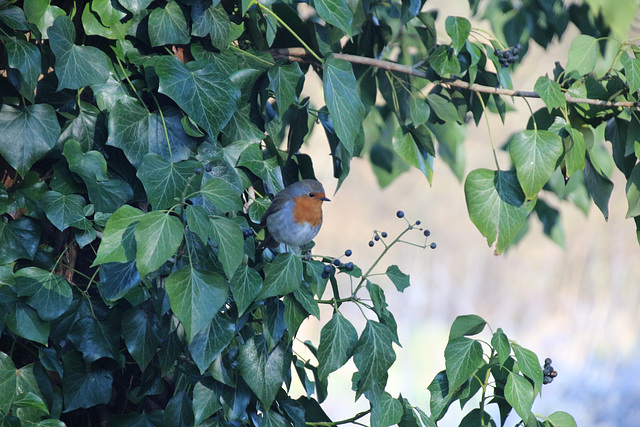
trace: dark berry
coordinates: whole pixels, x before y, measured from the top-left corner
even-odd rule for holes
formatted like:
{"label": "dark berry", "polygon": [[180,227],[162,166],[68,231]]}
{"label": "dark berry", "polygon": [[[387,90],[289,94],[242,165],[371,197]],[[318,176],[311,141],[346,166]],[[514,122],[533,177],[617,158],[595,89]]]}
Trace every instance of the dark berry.
{"label": "dark berry", "polygon": [[340,260],[336,258],[336,259],[333,260],[333,264],[336,266],[340,266],[341,265],[341,261]]}
{"label": "dark berry", "polygon": [[380,240],[380,236],[376,234],[374,237],[375,242],[376,241],[379,241]]}
{"label": "dark berry", "polygon": [[495,49],[494,51],[494,55],[495,55],[500,58],[501,56],[502,58],[503,52],[499,49]]}
{"label": "dark berry", "polygon": [[345,254],[346,257],[350,257],[352,254],[352,250],[348,249],[347,249],[344,254]]}
{"label": "dark berry", "polygon": [[550,365],[545,365],[543,369],[543,375],[548,376],[553,372],[553,367]]}
{"label": "dark berry", "polygon": [[553,378],[546,376],[544,377],[543,378],[543,384],[548,384],[552,382],[553,380]]}
{"label": "dark berry", "polygon": [[523,49],[523,45],[519,43],[514,47],[514,51],[515,50],[519,51]]}
{"label": "dark berry", "polygon": [[325,265],[323,269],[323,273],[328,273],[329,275],[332,271],[332,269],[331,265]]}
{"label": "dark berry", "polygon": [[433,242],[430,244],[430,248],[432,249],[436,249],[437,246],[435,242]]}
{"label": "dark berry", "polygon": [[431,234],[429,230],[427,229],[428,230],[424,230],[423,235],[427,237],[431,235],[429,234]]}
{"label": "dark berry", "polygon": [[254,235],[254,230],[250,228],[242,228],[242,233],[244,238],[247,238],[253,235]]}
{"label": "dark berry", "polygon": [[206,164],[208,165],[205,165],[204,170],[207,172],[211,172],[212,170],[212,166],[210,164]]}
{"label": "dark berry", "polygon": [[506,50],[504,53],[503,58],[507,59],[508,60],[512,58],[513,56],[513,54],[511,50]]}
{"label": "dark berry", "polygon": [[509,66],[510,62],[506,58],[502,58],[501,60],[500,58],[500,64],[502,67],[503,68],[507,68]]}
{"label": "dark berry", "polygon": [[552,364],[552,359],[550,358],[546,358],[544,362],[544,365],[547,366]]}
{"label": "dark berry", "polygon": [[368,243],[370,247],[373,247],[374,245],[375,244],[373,240],[370,240],[372,241],[368,241],[370,242]]}
{"label": "dark berry", "polygon": [[399,218],[403,218],[404,216],[404,212],[399,210],[398,212],[397,210],[396,216]]}
{"label": "dark berry", "polygon": [[387,232],[381,232],[381,236],[382,238],[386,238],[388,236]]}
{"label": "dark berry", "polygon": [[328,279],[330,275],[330,273],[328,273],[324,271],[323,271],[321,275],[322,278],[324,279]]}
{"label": "dark berry", "polygon": [[557,375],[557,371],[553,370],[549,375],[551,378],[555,378]]}
{"label": "dark berry", "polygon": [[345,264],[345,269],[348,271],[353,271],[354,267],[354,264],[351,262],[349,262]]}
{"label": "dark berry", "polygon": [[420,219],[419,221],[418,219],[415,223],[415,225],[420,225],[421,223]]}
{"label": "dark berry", "polygon": [[201,167],[196,167],[194,170],[194,174],[196,175],[200,175],[203,171],[203,168]]}

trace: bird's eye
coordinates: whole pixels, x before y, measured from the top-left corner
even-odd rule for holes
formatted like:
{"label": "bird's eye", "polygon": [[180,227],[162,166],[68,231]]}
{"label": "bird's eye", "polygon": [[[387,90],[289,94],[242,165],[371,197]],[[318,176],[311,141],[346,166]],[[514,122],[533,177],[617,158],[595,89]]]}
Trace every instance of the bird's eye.
{"label": "bird's eye", "polygon": [[315,195],[315,193],[311,192],[309,193],[309,197],[314,197]]}

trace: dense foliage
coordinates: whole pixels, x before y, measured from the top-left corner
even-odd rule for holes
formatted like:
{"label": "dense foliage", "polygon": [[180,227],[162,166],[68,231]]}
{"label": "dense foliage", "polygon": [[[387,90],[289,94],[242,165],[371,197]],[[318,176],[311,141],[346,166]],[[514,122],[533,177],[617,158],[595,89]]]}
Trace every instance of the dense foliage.
{"label": "dense foliage", "polygon": [[[0,242],[0,425],[216,425],[302,426],[344,424],[368,416],[370,425],[435,426],[452,403],[479,402],[461,421],[461,425],[501,425],[512,410],[529,425],[568,426],[576,424],[566,412],[539,419],[531,413],[532,402],[555,371],[498,329],[486,340],[469,338],[485,330],[485,320],[473,315],[460,316],[452,326],[445,353],[446,368],[430,382],[428,411],[386,392],[387,371],[394,361],[398,327],[385,301],[385,290],[374,282],[377,265],[405,233],[421,231],[418,223],[407,220],[407,228],[398,238],[386,238],[380,258],[366,270],[318,256],[308,258],[284,251],[270,258],[255,249],[263,234],[259,224],[272,195],[294,181],[314,176],[312,159],[299,150],[317,122],[325,131],[338,183],[347,179],[353,156],[368,156],[382,186],[413,165],[431,182],[437,152],[463,180],[470,218],[499,254],[516,241],[535,211],[551,237],[561,242],[556,200],[570,200],[586,211],[592,200],[605,215],[613,186],[605,171],[611,155],[603,148],[602,135],[612,144],[613,162],[627,177],[628,218],[640,216],[639,125],[635,107],[640,87],[640,61],[635,44],[608,42],[611,14],[598,2],[567,6],[560,1],[470,1],[472,13],[490,20],[496,37],[473,28],[468,19],[422,11],[424,1],[315,0],[311,5],[287,1],[223,0],[95,0],[91,1],[5,0],[0,2],[1,77],[0,148],[2,167]],[[478,123],[489,110],[506,117],[508,96],[541,97],[547,107],[533,113],[527,127],[507,141],[512,165],[464,172],[464,129],[470,119]],[[572,22],[583,33],[572,42],[567,64],[557,64],[552,77],[540,76],[532,93],[513,90],[509,73],[533,42],[545,47]],[[327,395],[327,378],[350,359],[355,363],[354,396],[370,401],[370,410],[343,421],[331,421],[320,405]],[[291,350],[303,320],[320,314],[319,303],[334,307],[334,315],[324,323],[319,343],[304,342],[316,358],[304,361]],[[321,75],[326,106],[315,106],[299,95],[307,74]],[[358,304],[368,321],[360,332],[340,312],[342,304]],[[383,271],[400,292],[409,286],[409,277],[396,265]],[[297,397],[288,393],[292,381],[300,381],[307,395]],[[497,404],[501,420],[493,420],[484,407]],[[436,33],[436,20],[445,22],[446,35]],[[620,1],[614,7],[635,10],[632,2]],[[351,283],[351,293],[339,295]]]}

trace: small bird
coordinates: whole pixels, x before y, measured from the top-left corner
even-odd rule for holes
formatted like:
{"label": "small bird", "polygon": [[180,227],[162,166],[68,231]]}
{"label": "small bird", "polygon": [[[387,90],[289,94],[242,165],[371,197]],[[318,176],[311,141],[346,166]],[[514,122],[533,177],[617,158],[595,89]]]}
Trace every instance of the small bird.
{"label": "small bird", "polygon": [[322,203],[330,200],[325,195],[325,190],[320,182],[310,179],[306,179],[290,185],[276,195],[271,204],[261,219],[261,225],[266,226],[275,242],[269,242],[267,237],[262,245],[271,248],[277,247],[278,243],[282,243],[290,247],[302,247],[308,244],[318,233],[322,225]]}

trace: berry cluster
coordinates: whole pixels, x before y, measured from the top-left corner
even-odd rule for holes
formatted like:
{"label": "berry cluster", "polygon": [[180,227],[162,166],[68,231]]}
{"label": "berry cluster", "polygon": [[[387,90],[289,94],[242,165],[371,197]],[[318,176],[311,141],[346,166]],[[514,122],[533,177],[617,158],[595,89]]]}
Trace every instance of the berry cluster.
{"label": "berry cluster", "polygon": [[504,68],[508,67],[510,65],[519,61],[519,54],[522,49],[522,45],[518,43],[517,45],[509,49],[505,50],[495,49],[494,53],[498,58],[501,66]]}
{"label": "berry cluster", "polygon": [[552,361],[550,358],[546,358],[544,362],[543,371],[543,384],[548,384],[552,382],[553,380],[557,375],[557,373],[551,365]]}
{"label": "berry cluster", "polygon": [[242,230],[243,238],[246,239],[254,235],[255,233],[253,229],[251,228],[244,228],[243,226]]}
{"label": "berry cluster", "polygon": [[[202,174],[203,170],[203,168],[201,167],[197,167],[195,168],[194,169],[194,173],[195,175],[199,175]],[[211,172],[212,170],[212,166],[209,164],[208,164],[204,166],[204,171],[207,172]]]}
{"label": "berry cluster", "polygon": [[[405,213],[401,210],[396,211],[396,217],[400,219],[405,219],[409,225],[409,229],[417,228],[418,230],[423,231],[425,238],[425,246],[421,247],[426,247],[426,240],[431,234],[428,229],[424,229],[417,226],[421,225],[421,221],[417,220],[412,225],[405,217]],[[369,241],[368,245],[371,247],[375,246],[375,242],[388,237],[388,233],[384,231],[380,232],[374,231],[373,239]],[[436,249],[437,246],[435,242],[433,242],[428,246],[432,249]]]}
{"label": "berry cluster", "polygon": [[[355,265],[351,262],[344,263],[338,258],[334,258],[331,264],[327,264],[323,269],[323,273],[322,271],[321,276],[324,280],[328,278],[335,272],[335,267],[343,267],[347,271],[354,271]],[[344,256],[349,257],[352,255],[352,250],[348,249],[344,252]]]}

